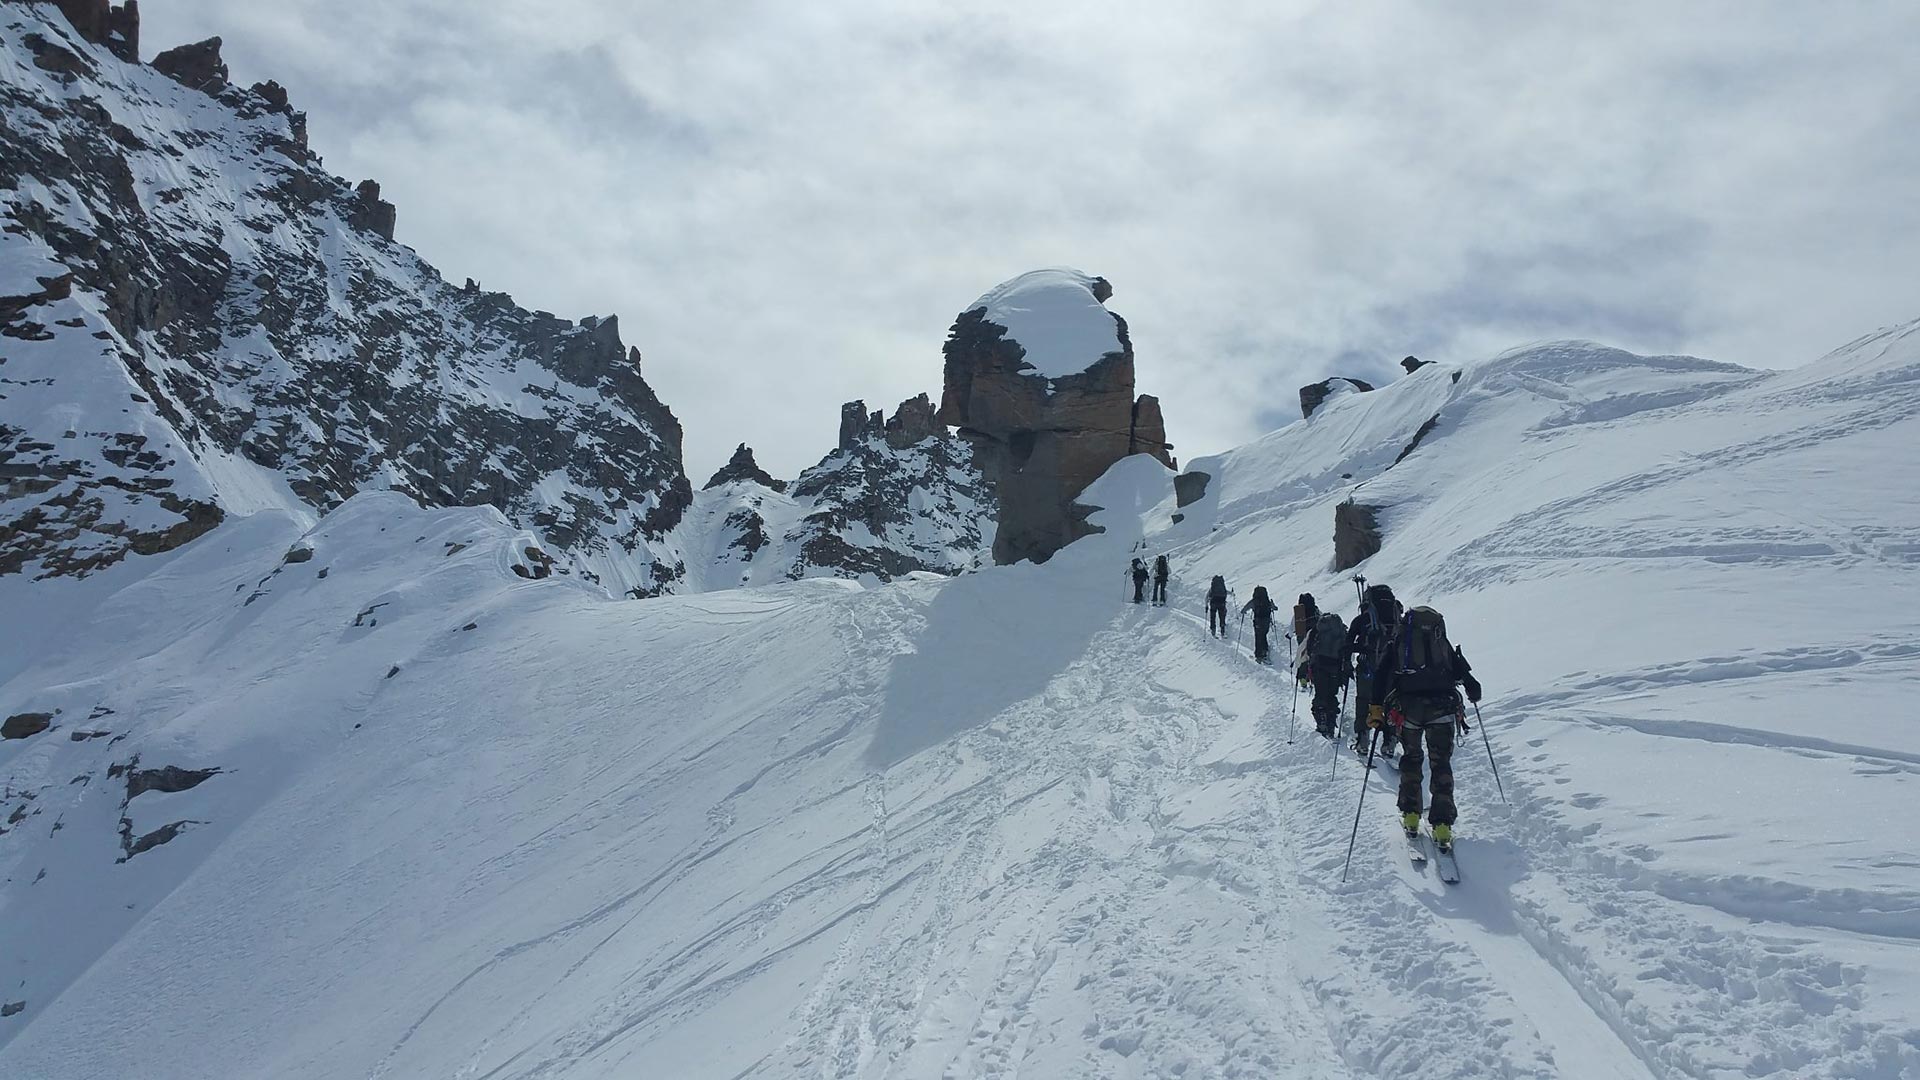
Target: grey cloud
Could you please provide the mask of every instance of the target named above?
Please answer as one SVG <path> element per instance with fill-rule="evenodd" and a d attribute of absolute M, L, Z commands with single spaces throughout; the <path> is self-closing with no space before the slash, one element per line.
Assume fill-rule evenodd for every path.
<path fill-rule="evenodd" d="M 1910 286 L 1920 215 L 1909 188 L 1920 149 L 1920 86 L 1906 75 L 1920 9 L 1900 4 L 1383 4 L 1033 5 L 1002 0 L 965 5 L 890 0 L 712 5 L 566 0 L 540 4 L 382 3 L 371 0 L 180 0 L 145 11 L 149 49 L 220 32 L 238 78 L 279 78 L 311 113 L 314 145 L 340 173 L 377 176 L 400 209 L 400 235 L 454 278 L 471 275 L 532 305 L 571 315 L 618 312 L 656 387 L 687 424 L 690 473 L 705 475 L 746 438 L 771 470 L 791 475 L 832 444 L 841 399 L 887 404 L 938 385 L 943 332 L 960 307 L 999 280 L 1037 265 L 1068 263 L 1108 276 L 1133 330 L 1144 389 L 1161 394 L 1183 458 L 1221 450 L 1296 415 L 1295 388 L 1334 372 L 1386 379 L 1402 354 L 1463 362 L 1523 341 L 1567 336 L 1772 366 L 1802 362 L 1875 326 L 1920 314 Z"/>

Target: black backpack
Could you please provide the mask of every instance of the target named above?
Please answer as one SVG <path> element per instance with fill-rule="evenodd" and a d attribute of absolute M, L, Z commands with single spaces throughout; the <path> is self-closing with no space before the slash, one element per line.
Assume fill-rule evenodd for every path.
<path fill-rule="evenodd" d="M 1443 615 L 1430 607 L 1420 606 L 1407 611 L 1400 624 L 1395 659 L 1396 664 L 1395 687 L 1401 693 L 1436 694 L 1451 691 L 1456 681 L 1453 646 L 1448 639 Z"/>
<path fill-rule="evenodd" d="M 1309 637 L 1310 654 L 1317 659 L 1337 659 L 1344 653 L 1347 628 L 1341 617 L 1332 612 L 1322 612 L 1314 624 Z"/>
<path fill-rule="evenodd" d="M 1154 565 L 1154 576 L 1158 579 L 1166 579 L 1169 575 L 1169 570 L 1166 556 L 1162 555 L 1156 557 Z"/>
<path fill-rule="evenodd" d="M 1223 600 L 1229 594 L 1223 575 L 1215 575 L 1212 580 L 1208 594 L 1210 598 L 1217 598 Z"/>

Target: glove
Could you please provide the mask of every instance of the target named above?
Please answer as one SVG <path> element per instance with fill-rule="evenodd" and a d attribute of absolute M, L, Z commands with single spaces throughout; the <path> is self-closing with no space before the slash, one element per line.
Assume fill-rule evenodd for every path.
<path fill-rule="evenodd" d="M 1367 723 L 1370 728 L 1378 729 L 1384 726 L 1385 718 L 1385 710 L 1382 705 L 1374 704 L 1369 707 L 1367 717 Z"/>
<path fill-rule="evenodd" d="M 1479 682 L 1469 674 L 1463 680 L 1467 698 L 1469 702 L 1477 704 L 1482 698 L 1482 688 Z"/>

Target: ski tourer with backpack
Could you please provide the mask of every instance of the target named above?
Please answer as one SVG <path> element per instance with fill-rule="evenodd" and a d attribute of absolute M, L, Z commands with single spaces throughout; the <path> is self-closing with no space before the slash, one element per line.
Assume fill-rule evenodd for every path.
<path fill-rule="evenodd" d="M 1417 860 L 1425 860 L 1425 846 L 1419 828 L 1423 810 L 1429 822 L 1436 866 L 1442 881 L 1458 881 L 1458 870 L 1453 858 L 1453 826 L 1457 820 L 1452 759 L 1456 734 L 1469 730 L 1459 688 L 1464 686 L 1468 702 L 1478 703 L 1482 689 L 1461 651 L 1450 642 L 1442 613 L 1423 605 L 1406 611 L 1389 626 L 1369 687 L 1368 724 L 1386 738 L 1396 737 L 1403 751 L 1398 797 L 1402 826 Z M 1429 789 L 1430 801 L 1423 801 L 1423 785 Z"/>

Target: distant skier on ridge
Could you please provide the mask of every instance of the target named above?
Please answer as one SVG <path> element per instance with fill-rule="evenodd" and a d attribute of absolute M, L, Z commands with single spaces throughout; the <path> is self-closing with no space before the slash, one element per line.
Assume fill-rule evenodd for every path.
<path fill-rule="evenodd" d="M 1422 810 L 1422 760 L 1430 757 L 1431 804 L 1425 808 L 1435 844 L 1444 852 L 1450 851 L 1457 814 L 1451 758 L 1456 730 L 1466 731 L 1465 707 L 1455 686 L 1464 685 L 1468 702 L 1478 703 L 1483 692 L 1462 652 L 1448 640 L 1443 615 L 1429 607 L 1415 607 L 1385 630 L 1385 648 L 1375 667 L 1369 692 L 1368 725 L 1381 733 L 1382 740 L 1398 736 L 1403 748 L 1398 799 L 1404 829 L 1409 837 L 1417 837 Z"/>
<path fill-rule="evenodd" d="M 1154 563 L 1152 576 L 1153 584 L 1153 604 L 1164 606 L 1167 601 L 1166 591 L 1170 574 L 1168 561 L 1165 554 L 1157 555 Z"/>
<path fill-rule="evenodd" d="M 1206 599 L 1210 634 L 1217 637 L 1225 637 L 1227 632 L 1227 605 L 1229 590 L 1222 575 L 1214 575 L 1212 579 Z"/>
<path fill-rule="evenodd" d="M 1270 598 L 1265 586 L 1256 586 L 1252 597 L 1242 608 L 1242 614 L 1250 612 L 1253 616 L 1255 637 L 1254 646 L 1254 659 L 1260 663 L 1271 664 L 1269 636 L 1274 616 L 1279 608 Z"/>

